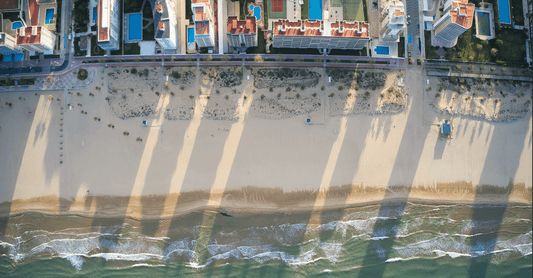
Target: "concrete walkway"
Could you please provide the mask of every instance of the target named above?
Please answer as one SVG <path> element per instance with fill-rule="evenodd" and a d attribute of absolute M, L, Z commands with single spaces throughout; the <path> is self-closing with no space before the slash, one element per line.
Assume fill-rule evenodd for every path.
<path fill-rule="evenodd" d="M 498 75 L 481 74 L 465 73 L 448 72 L 436 71 L 429 71 L 428 70 L 427 75 L 432 76 L 439 76 L 454 77 L 475 78 L 496 79 L 504 80 L 525 81 L 531 82 L 533 78 L 525 77 L 508 76 Z"/>

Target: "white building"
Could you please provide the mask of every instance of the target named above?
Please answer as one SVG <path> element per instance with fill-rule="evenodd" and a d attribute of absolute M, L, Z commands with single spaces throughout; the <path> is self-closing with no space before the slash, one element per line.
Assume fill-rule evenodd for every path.
<path fill-rule="evenodd" d="M 213 11 L 211 8 L 212 6 L 208 0 L 193 0 L 191 4 L 191 8 L 193 12 L 194 29 L 194 33 L 195 41 L 200 48 L 206 47 L 210 48 L 215 46 L 215 35 Z"/>
<path fill-rule="evenodd" d="M 98 30 L 97 43 L 102 49 L 107 50 L 119 50 L 119 36 L 120 32 L 119 27 L 119 7 L 118 0 L 98 0 L 98 5 L 97 9 L 98 17 Z"/>
<path fill-rule="evenodd" d="M 469 4 L 467 0 L 447 0 L 445 4 L 442 17 L 433 24 L 433 28 L 436 37 L 446 41 L 454 41 L 459 36 L 472 27 L 473 17 L 475 6 L 474 4 Z"/>
<path fill-rule="evenodd" d="M 382 19 L 380 27 L 380 40 L 385 41 L 398 41 L 406 25 L 405 11 L 404 6 L 402 2 L 389 2 L 386 6 L 382 11 L 381 16 Z"/>
<path fill-rule="evenodd" d="M 352 22 L 340 21 L 332 22 L 319 20 L 313 21 L 300 21 L 292 22 L 288 20 L 278 20 L 273 23 L 273 47 L 278 48 L 305 48 L 328 49 L 346 49 L 359 50 L 365 47 L 369 41 L 368 26 L 367 22 Z"/>
<path fill-rule="evenodd" d="M 176 24 L 177 26 L 177 18 L 174 10 L 175 6 L 172 1 L 164 0 L 157 0 L 155 3 L 155 7 L 153 16 L 154 20 L 155 35 L 155 39 L 163 50 L 170 49 L 176 49 L 178 40 L 177 39 Z"/>
<path fill-rule="evenodd" d="M 40 26 L 35 26 L 31 27 L 22 27 L 17 30 L 17 40 L 16 38 L 17 45 L 28 51 L 33 52 L 42 52 L 49 51 L 54 49 L 55 39 L 55 35 L 48 30 L 44 27 Z"/>
<path fill-rule="evenodd" d="M 5 55 L 16 54 L 21 52 L 21 48 L 16 43 L 16 38 L 6 33 L 0 33 L 0 54 Z"/>
<path fill-rule="evenodd" d="M 230 47 L 239 48 L 257 47 L 258 43 L 257 36 L 257 29 L 256 18 L 253 16 L 249 16 L 245 19 L 247 20 L 239 21 L 236 16 L 231 16 L 233 17 L 228 17 L 227 28 L 227 32 L 228 44 Z"/>

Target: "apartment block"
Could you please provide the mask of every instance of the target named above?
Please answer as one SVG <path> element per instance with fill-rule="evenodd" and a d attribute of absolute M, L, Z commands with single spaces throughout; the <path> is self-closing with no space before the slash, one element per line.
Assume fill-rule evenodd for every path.
<path fill-rule="evenodd" d="M 34 26 L 32 27 L 22 27 L 17 30 L 17 37 L 16 41 L 17 45 L 28 51 L 33 52 L 40 52 L 49 51 L 54 49 L 55 38 L 54 34 L 44 27 L 38 26 Z"/>
<path fill-rule="evenodd" d="M 354 22 L 338 21 L 332 22 L 319 20 L 313 21 L 308 20 L 292 22 L 288 20 L 279 20 L 274 22 L 273 27 L 273 47 L 278 48 L 306 48 L 329 49 L 348 49 L 359 50 L 365 47 L 369 41 L 368 26 L 367 22 Z"/>
<path fill-rule="evenodd" d="M 1 32 L 3 33 L 0 33 L 0 54 L 5 55 L 16 54 L 21 52 L 21 48 L 16 43 L 16 38 L 6 33 Z"/>
<path fill-rule="evenodd" d="M 193 13 L 194 31 L 194 35 L 195 41 L 200 48 L 211 47 L 215 47 L 215 37 L 214 18 L 213 14 L 212 5 L 209 0 L 192 0 L 191 7 Z"/>
<path fill-rule="evenodd" d="M 174 2 L 167 0 L 157 0 L 155 3 L 154 16 L 153 14 L 154 21 L 155 35 L 155 39 L 163 50 L 170 49 L 176 49 L 178 40 L 177 39 L 176 24 L 177 26 L 177 17 L 175 13 L 175 7 Z"/>
<path fill-rule="evenodd" d="M 118 0 L 98 0 L 98 5 L 97 9 L 98 17 L 98 33 L 97 42 L 98 46 L 105 50 L 119 50 L 119 36 L 120 32 L 119 27 L 119 9 Z"/>
<path fill-rule="evenodd" d="M 473 17 L 475 6 L 474 4 L 469 4 L 467 0 L 447 0 L 445 4 L 442 17 L 433 24 L 433 28 L 435 33 L 435 36 L 446 41 L 454 41 L 459 36 L 472 27 Z"/>
<path fill-rule="evenodd" d="M 231 16 L 233 17 L 228 17 L 227 26 L 227 32 L 228 44 L 230 47 L 239 48 L 257 47 L 258 43 L 257 36 L 257 29 L 256 18 L 253 16 L 248 16 L 245 20 L 239 21 L 236 16 Z"/>
<path fill-rule="evenodd" d="M 389 2 L 381 12 L 380 38 L 380 40 L 385 41 L 399 41 L 401 35 L 406 25 L 405 11 L 404 6 L 402 2 Z"/>

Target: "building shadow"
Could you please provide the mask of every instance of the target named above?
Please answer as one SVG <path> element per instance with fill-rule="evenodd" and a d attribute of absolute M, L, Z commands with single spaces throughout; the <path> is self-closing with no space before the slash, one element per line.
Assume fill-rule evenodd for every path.
<path fill-rule="evenodd" d="M 421 108 L 412 100 L 410 104 L 406 125 L 397 153 L 387 188 L 380 207 L 377 218 L 372 230 L 371 237 L 368 241 L 362 265 L 357 277 L 382 277 L 386 269 L 385 262 L 390 258 L 401 221 L 406 209 L 408 199 L 420 161 L 425 142 L 431 130 L 432 129 L 418 120 L 421 113 Z M 400 184 L 391 183 L 392 180 L 401 180 Z"/>
<path fill-rule="evenodd" d="M 528 147 L 527 136 L 531 136 L 531 130 L 529 124 L 530 119 L 522 119 L 523 124 L 527 125 L 522 133 L 508 134 L 505 123 L 495 123 L 488 151 L 478 185 L 476 189 L 471 222 L 472 224 L 470 246 L 471 263 L 468 272 L 468 276 L 473 278 L 484 277 L 489 274 L 488 270 L 492 263 L 493 258 L 497 249 L 500 231 L 504 225 L 503 221 L 507 211 L 511 205 L 509 198 L 515 188 L 514 178 L 517 173 L 521 158 L 524 148 Z M 509 181 L 505 187 L 505 180 Z M 502 167 L 505 169 L 499 169 L 496 167 Z M 500 162 L 505 159 L 505 163 Z M 512 217 L 512 215 L 507 215 L 507 217 Z"/>

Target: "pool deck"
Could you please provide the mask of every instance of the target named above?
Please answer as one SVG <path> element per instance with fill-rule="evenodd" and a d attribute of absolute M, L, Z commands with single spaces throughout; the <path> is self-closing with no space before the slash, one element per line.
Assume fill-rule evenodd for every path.
<path fill-rule="evenodd" d="M 389 41 L 385 41 L 373 40 L 371 43 L 371 53 L 372 57 L 381 58 L 387 58 L 394 57 L 394 58 L 398 57 L 398 44 L 397 42 Z M 375 49 L 378 46 L 389 47 L 389 55 L 376 54 Z"/>
<path fill-rule="evenodd" d="M 57 10 L 58 10 L 57 6 L 57 2 L 52 2 L 49 0 L 42 0 L 38 2 L 39 8 L 38 14 L 39 12 L 38 22 L 37 26 L 45 26 L 48 30 L 52 31 L 56 31 L 56 21 L 55 23 L 53 19 L 50 24 L 46 24 L 46 10 L 49 9 L 54 9 L 54 15 L 57 15 Z M 57 18 L 54 20 L 58 20 Z"/>
<path fill-rule="evenodd" d="M 142 17 L 142 13 L 129 13 L 124 15 L 124 43 L 128 44 L 129 43 L 136 43 L 142 41 L 142 24 L 143 20 Z M 135 14 L 140 14 L 141 16 L 141 24 L 139 32 L 140 32 L 140 38 L 136 39 L 130 39 L 129 36 L 129 32 L 130 26 L 129 19 L 130 15 L 137 15 Z"/>
<path fill-rule="evenodd" d="M 481 40 L 490 40 L 495 38 L 495 33 L 494 16 L 494 12 L 492 6 L 492 4 L 487 3 L 489 6 L 486 8 L 480 7 L 482 8 L 476 8 L 474 13 L 474 17 L 476 29 L 476 37 Z M 478 17 L 478 12 L 485 12 L 490 14 L 490 36 L 481 35 L 479 30 Z"/>

